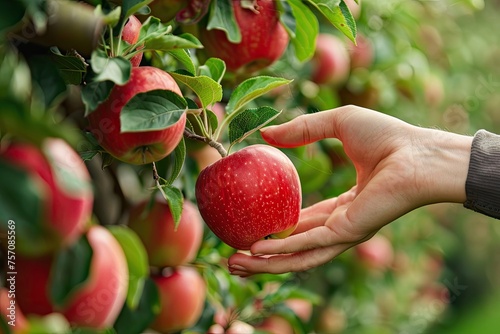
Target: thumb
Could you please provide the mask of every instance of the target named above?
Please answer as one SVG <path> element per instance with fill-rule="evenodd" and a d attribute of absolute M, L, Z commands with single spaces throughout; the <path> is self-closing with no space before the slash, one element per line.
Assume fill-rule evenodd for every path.
<path fill-rule="evenodd" d="M 325 138 L 336 137 L 336 131 L 339 115 L 343 114 L 348 111 L 348 107 L 342 107 L 310 114 L 301 115 L 290 121 L 279 125 L 271 126 L 261 129 L 261 135 L 265 141 L 274 146 L 285 148 L 295 147 L 305 145 Z"/>

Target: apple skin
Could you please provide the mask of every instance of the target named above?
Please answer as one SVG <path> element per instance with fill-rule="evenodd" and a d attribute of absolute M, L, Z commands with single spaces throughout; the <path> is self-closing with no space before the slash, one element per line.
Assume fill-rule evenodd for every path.
<path fill-rule="evenodd" d="M 65 305 L 60 308 L 56 308 L 51 304 L 48 294 L 51 276 L 51 269 L 54 259 L 50 256 L 39 258 L 24 258 L 17 256 L 16 261 L 17 274 L 16 278 L 16 300 L 25 314 L 31 314 L 46 315 L 53 312 L 62 313 L 68 321 L 74 325 L 95 328 L 105 328 L 113 325 L 126 299 L 128 280 L 128 271 L 125 256 L 120 245 L 108 230 L 101 226 L 92 226 L 87 233 L 87 237 L 93 252 L 90 268 L 89 278 L 73 293 Z"/>
<path fill-rule="evenodd" d="M 58 248 L 73 243 L 84 231 L 84 227 L 92 215 L 93 193 L 90 176 L 86 167 L 79 155 L 62 139 L 47 138 L 42 144 L 41 148 L 25 143 L 11 143 L 5 150 L 0 153 L 0 159 L 12 166 L 26 172 L 32 180 L 31 184 L 39 191 L 42 199 L 42 213 L 37 222 L 29 222 L 41 226 L 41 233 L 36 236 L 36 241 L 23 235 L 21 230 L 17 231 L 16 250 L 21 255 L 30 256 L 47 254 L 54 251 Z"/>
<path fill-rule="evenodd" d="M 369 68 L 372 64 L 375 57 L 374 52 L 374 48 L 372 42 L 365 36 L 359 33 L 358 33 L 356 37 L 356 45 L 350 41 L 348 45 L 348 50 L 350 58 L 350 64 L 351 68 Z"/>
<path fill-rule="evenodd" d="M 173 151 L 182 138 L 186 120 L 186 113 L 182 115 L 178 122 L 168 128 L 161 130 L 125 133 L 120 133 L 120 113 L 125 104 L 137 94 L 159 89 L 168 90 L 182 96 L 180 89 L 172 77 L 164 71 L 154 67 L 144 66 L 132 68 L 130 80 L 123 86 L 115 85 L 106 101 L 99 105 L 97 109 L 88 116 L 90 129 L 100 144 L 106 151 L 119 160 L 130 164 L 141 165 L 161 160 Z"/>
<path fill-rule="evenodd" d="M 315 53 L 311 61 L 312 67 L 311 80 L 317 84 L 339 84 L 347 80 L 350 72 L 350 59 L 349 54 L 345 45 L 339 38 L 333 35 L 324 33 L 320 33 L 317 38 Z"/>
<path fill-rule="evenodd" d="M 289 299 L 288 299 L 284 302 L 286 306 L 292 310 L 304 323 L 307 323 L 311 319 L 313 311 L 313 306 L 311 302 L 307 300 L 298 298 L 291 298 Z"/>
<path fill-rule="evenodd" d="M 122 34 L 122 40 L 130 44 L 135 44 L 138 40 L 140 34 L 140 30 L 142 26 L 141 22 L 133 15 L 129 17 L 128 21 L 125 25 Z M 132 57 L 130 61 L 133 67 L 138 67 L 142 61 L 143 53 L 141 52 Z"/>
<path fill-rule="evenodd" d="M 266 318 L 265 318 L 263 322 L 255 327 L 257 330 L 264 331 L 271 334 L 294 334 L 295 332 L 291 324 L 284 318 L 278 315 L 272 315 Z"/>
<path fill-rule="evenodd" d="M 203 234 L 203 223 L 195 205 L 187 200 L 184 200 L 182 215 L 177 230 L 174 229 L 174 221 L 167 203 L 165 199 L 159 197 L 145 216 L 144 211 L 149 203 L 149 201 L 142 202 L 131 209 L 129 220 L 129 227 L 136 232 L 143 243 L 147 251 L 150 265 L 158 267 L 173 267 L 188 263 L 194 260 L 201 245 Z"/>
<path fill-rule="evenodd" d="M 302 198 L 299 176 L 293 164 L 287 156 L 276 148 L 266 145 L 257 144 L 248 146 L 216 162 L 202 170 L 196 182 L 195 191 L 197 201 L 200 212 L 208 227 L 224 242 L 236 249 L 248 250 L 253 243 L 264 238 L 277 236 L 283 238 L 291 234 L 298 224 Z"/>
<path fill-rule="evenodd" d="M 193 267 L 176 267 L 169 275 L 163 276 L 151 276 L 157 287 L 160 295 L 161 309 L 156 318 L 150 326 L 153 329 L 161 333 L 170 333 L 179 331 L 193 326 L 201 316 L 203 311 L 206 292 L 206 285 L 201 275 Z"/>
<path fill-rule="evenodd" d="M 225 32 L 221 30 L 215 29 L 208 30 L 204 27 L 200 29 L 200 40 L 205 48 L 206 54 L 210 57 L 214 57 L 219 58 L 225 61 L 228 71 L 249 74 L 267 67 L 280 58 L 286 49 L 289 41 L 289 37 L 285 29 L 280 22 L 276 5 L 274 0 L 255 0 L 256 11 L 241 7 L 241 0 L 235 0 L 231 2 L 234 12 L 235 18 L 241 32 L 241 43 L 233 43 L 228 40 Z"/>

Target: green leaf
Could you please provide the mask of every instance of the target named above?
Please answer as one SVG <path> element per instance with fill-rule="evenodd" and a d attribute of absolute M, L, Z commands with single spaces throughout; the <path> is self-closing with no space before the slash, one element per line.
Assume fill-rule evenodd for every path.
<path fill-rule="evenodd" d="M 158 51 L 168 51 L 178 49 L 203 48 L 203 46 L 197 38 L 190 34 L 185 33 L 180 35 L 164 35 L 149 39 L 145 40 L 145 49 L 153 50 Z"/>
<path fill-rule="evenodd" d="M 356 33 L 357 33 L 356 24 L 354 19 L 347 6 L 343 0 L 331 0 L 327 1 L 321 0 L 309 0 L 307 1 L 317 8 L 330 22 L 332 24 L 352 41 L 355 43 Z"/>
<path fill-rule="evenodd" d="M 63 249 L 57 253 L 56 257 L 51 269 L 51 280 L 49 288 L 49 294 L 51 302 L 57 307 L 63 307 L 66 302 L 73 292 L 84 282 L 88 279 L 90 271 L 91 262 L 93 254 L 93 249 L 84 235 L 69 247 Z"/>
<path fill-rule="evenodd" d="M 296 37 L 297 22 L 294 15 L 291 5 L 285 0 L 285 1 L 281 0 L 276 2 L 277 7 L 280 13 L 279 17 L 280 21 L 287 31 L 289 35 L 292 39 Z"/>
<path fill-rule="evenodd" d="M 113 326 L 117 334 L 118 333 L 143 333 L 149 326 L 161 310 L 160 298 L 157 286 L 151 278 L 146 278 L 142 294 L 137 307 L 134 310 L 130 308 L 127 303 L 124 303 L 123 307 L 118 317 Z"/>
<path fill-rule="evenodd" d="M 211 78 L 215 81 L 220 84 L 221 81 L 224 75 L 226 70 L 226 66 L 224 61 L 218 58 L 209 58 L 205 63 L 205 64 L 199 67 L 200 75 L 203 76 L 207 76 Z"/>
<path fill-rule="evenodd" d="M 51 58 L 59 70 L 60 74 L 67 84 L 80 85 L 87 70 L 87 65 L 82 58 L 75 55 L 63 55 L 59 52 L 54 49 L 51 49 L 52 53 Z"/>
<path fill-rule="evenodd" d="M 184 49 L 174 49 L 176 50 L 172 50 L 168 51 L 168 55 L 169 54 L 183 65 L 186 69 L 191 75 L 194 75 L 196 71 L 194 62 L 190 55 L 188 50 Z"/>
<path fill-rule="evenodd" d="M 31 82 L 31 75 L 29 67 L 23 59 L 18 56 L 20 55 L 11 48 L 6 48 L 5 49 L 0 48 L 0 97 L 5 96 L 9 98 L 14 98 L 20 101 L 27 101 L 31 96 L 31 91 L 32 87 Z"/>
<path fill-rule="evenodd" d="M 97 5 L 94 11 L 96 15 L 101 16 L 105 24 L 113 27 L 117 25 L 119 23 L 121 15 L 121 7 L 119 7 L 119 6 L 108 12 L 103 11 L 101 5 Z"/>
<path fill-rule="evenodd" d="M 177 229 L 181 218 L 183 207 L 183 203 L 184 199 L 182 193 L 179 189 L 169 185 L 162 185 L 159 189 L 163 196 L 166 200 L 168 204 L 171 213 L 174 220 L 174 229 Z"/>
<path fill-rule="evenodd" d="M 152 2 L 154 0 L 123 0 L 122 3 L 122 8 L 123 18 L 127 18 L 137 12 L 138 10 Z"/>
<path fill-rule="evenodd" d="M 231 146 L 242 141 L 251 134 L 258 130 L 276 118 L 281 112 L 276 110 L 271 107 L 261 107 L 254 109 L 248 109 L 238 114 L 229 124 L 229 138 Z"/>
<path fill-rule="evenodd" d="M 198 97 L 200 101 L 203 108 L 213 104 L 216 102 L 221 101 L 222 97 L 222 86 L 211 78 L 206 76 L 197 76 L 195 77 L 184 74 L 173 72 L 169 72 L 172 77 L 178 82 L 182 83 L 189 87 Z"/>
<path fill-rule="evenodd" d="M 234 14 L 233 5 L 231 0 L 213 0 L 212 3 L 210 12 L 209 19 L 207 26 L 207 30 L 216 29 L 225 31 L 227 36 L 228 40 L 233 43 L 240 43 L 242 38 L 240 29 L 236 22 Z"/>
<path fill-rule="evenodd" d="M 118 57 L 108 57 L 104 51 L 99 49 L 94 51 L 91 56 L 91 63 L 93 71 L 97 74 L 93 79 L 94 82 L 99 81 L 111 81 L 119 85 L 123 85 L 128 82 L 130 78 L 132 67 L 130 61 L 120 56 Z"/>
<path fill-rule="evenodd" d="M 137 132 L 163 130 L 175 124 L 185 112 L 187 108 L 187 104 L 184 98 L 171 91 L 165 90 L 154 90 L 135 95 L 122 109 L 120 114 L 121 132 Z"/>
<path fill-rule="evenodd" d="M 49 314 L 42 316 L 31 314 L 29 316 L 29 328 L 27 333 L 40 333 L 63 334 L 74 333 L 71 329 L 70 323 L 68 321 L 61 313 L 54 312 Z M 96 332 L 92 334 L 97 334 Z"/>
<path fill-rule="evenodd" d="M 26 11 L 26 7 L 18 1 L 14 1 L 2 1 L 0 4 L 0 33 L 14 26 L 20 22 L 24 16 Z"/>
<path fill-rule="evenodd" d="M 78 153 L 82 159 L 82 160 L 87 161 L 91 160 L 98 154 L 105 151 L 99 144 L 97 139 L 93 134 L 89 132 L 85 132 L 84 137 L 77 147 Z"/>
<path fill-rule="evenodd" d="M 127 227 L 123 226 L 108 226 L 108 229 L 119 243 L 124 251 L 127 263 L 129 275 L 127 298 L 128 307 L 133 310 L 137 308 L 143 291 L 145 281 L 149 274 L 148 256 L 145 248 L 141 240 L 135 232 Z"/>
<path fill-rule="evenodd" d="M 138 44 L 143 44 L 146 40 L 151 39 L 157 38 L 171 32 L 172 28 L 170 25 L 162 23 L 160 19 L 156 18 L 157 17 L 150 16 L 141 26 L 140 32 L 138 40 Z"/>
<path fill-rule="evenodd" d="M 44 56 L 35 56 L 30 59 L 29 62 L 33 82 L 41 94 L 44 106 L 47 109 L 54 105 L 62 96 L 66 91 L 67 87 L 56 66 L 50 59 L 50 57 Z"/>
<path fill-rule="evenodd" d="M 301 0 L 287 0 L 290 5 L 291 9 L 296 21 L 296 26 L 295 37 L 291 37 L 291 42 L 294 47 L 296 57 L 300 61 L 307 61 L 314 55 L 316 43 L 316 38 L 319 33 L 319 25 L 318 20 L 312 11 L 307 6 L 303 4 Z"/>
<path fill-rule="evenodd" d="M 258 76 L 246 80 L 236 87 L 231 95 L 226 108 L 226 112 L 229 114 L 236 112 L 242 108 L 245 104 L 277 87 L 288 84 L 293 81 L 282 78 L 263 76 Z"/>
<path fill-rule="evenodd" d="M 169 161 L 169 175 L 165 181 L 168 186 L 172 185 L 175 180 L 177 179 L 181 172 L 186 158 L 186 147 L 185 142 L 183 137 L 180 142 L 169 156 L 165 158 Z"/>
<path fill-rule="evenodd" d="M 101 81 L 97 82 L 92 82 L 82 87 L 82 100 L 85 106 L 85 116 L 87 116 L 92 112 L 103 102 L 108 98 L 115 84 L 111 81 Z"/>

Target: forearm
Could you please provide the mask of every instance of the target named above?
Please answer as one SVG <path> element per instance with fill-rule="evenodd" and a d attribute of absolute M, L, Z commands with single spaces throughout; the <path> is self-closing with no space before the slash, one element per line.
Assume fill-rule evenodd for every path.
<path fill-rule="evenodd" d="M 466 183 L 466 199 L 464 206 L 472 210 L 500 219 L 500 136 L 481 130 L 476 133 L 473 141 L 470 161 Z"/>

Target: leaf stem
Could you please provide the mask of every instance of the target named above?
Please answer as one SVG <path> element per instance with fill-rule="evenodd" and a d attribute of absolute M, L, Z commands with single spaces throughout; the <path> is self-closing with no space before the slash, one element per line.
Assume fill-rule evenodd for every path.
<path fill-rule="evenodd" d="M 184 129 L 184 136 L 190 139 L 201 141 L 206 143 L 210 146 L 216 149 L 223 158 L 227 156 L 228 154 L 222 144 L 210 138 L 205 137 L 195 134 L 188 129 Z"/>

